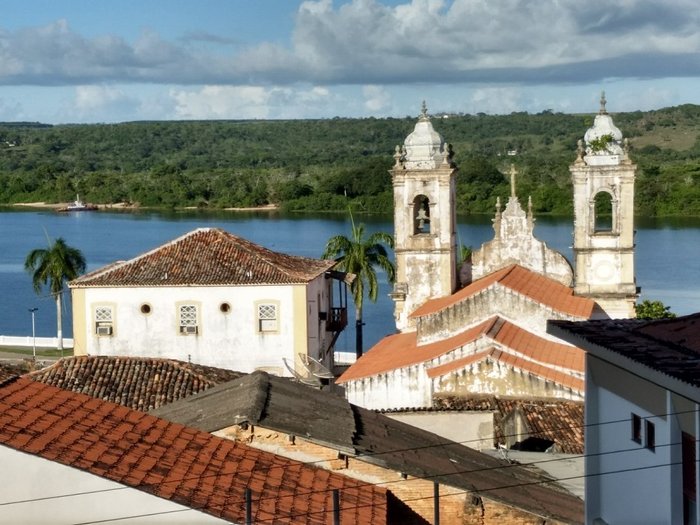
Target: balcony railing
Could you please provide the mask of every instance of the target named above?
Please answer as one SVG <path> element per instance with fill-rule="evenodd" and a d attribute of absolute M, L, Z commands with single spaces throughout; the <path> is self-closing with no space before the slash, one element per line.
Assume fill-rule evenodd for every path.
<path fill-rule="evenodd" d="M 333 332 L 338 332 L 344 329 L 347 325 L 347 308 L 343 307 L 335 307 L 330 309 L 329 316 L 326 321 L 326 331 Z"/>

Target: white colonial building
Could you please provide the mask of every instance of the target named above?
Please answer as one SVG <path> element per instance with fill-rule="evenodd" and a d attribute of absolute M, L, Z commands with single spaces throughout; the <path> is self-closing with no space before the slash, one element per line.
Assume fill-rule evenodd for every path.
<path fill-rule="evenodd" d="M 128 261 L 115 263 L 89 273 L 69 283 L 72 294 L 75 354 L 172 358 L 207 365 L 247 372 L 260 369 L 279 375 L 308 375 L 308 356 L 331 369 L 333 365 L 333 344 L 346 323 L 346 307 L 333 304 L 333 282 L 338 283 L 340 299 L 346 301 L 343 274 L 332 271 L 334 261 L 313 259 L 277 253 L 219 229 L 201 228 L 186 234 L 162 246 Z"/>
<path fill-rule="evenodd" d="M 391 295 L 396 303 L 395 314 L 398 333 L 382 339 L 338 379 L 351 402 L 371 409 L 430 408 L 435 394 L 478 395 L 582 400 L 584 396 L 584 351 L 547 333 L 547 319 L 579 321 L 595 318 L 634 316 L 633 226 L 632 201 L 635 169 L 622 148 L 622 138 L 603 105 L 600 113 L 585 138 L 589 152 L 581 151 L 571 170 L 574 178 L 576 219 L 575 236 L 576 272 L 565 257 L 534 237 L 532 203 L 524 210 L 516 194 L 516 170 L 511 166 L 511 193 L 504 210 L 499 198 L 494 219 L 494 239 L 482 245 L 458 272 L 455 236 L 455 168 L 451 149 L 434 129 L 425 109 L 403 147 L 397 147 L 392 175 L 395 200 L 395 234 L 397 282 Z M 608 198 L 608 211 L 612 209 L 612 224 L 606 229 L 594 206 L 601 193 Z M 458 287 L 455 275 L 461 275 L 463 288 Z"/>

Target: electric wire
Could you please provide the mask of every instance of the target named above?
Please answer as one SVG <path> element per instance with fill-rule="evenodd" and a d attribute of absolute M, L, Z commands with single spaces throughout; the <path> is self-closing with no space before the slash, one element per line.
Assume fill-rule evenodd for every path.
<path fill-rule="evenodd" d="M 414 479 L 428 480 L 434 478 L 489 471 L 531 466 L 547 463 L 622 453 L 640 450 L 640 445 L 632 448 L 595 453 L 584 454 L 540 460 L 524 463 L 512 463 L 497 465 L 481 468 L 420 476 L 410 476 Z M 458 442 L 451 442 L 434 444 L 417 447 L 413 447 L 353 456 L 353 459 L 361 460 L 365 458 L 401 452 L 409 452 L 438 447 L 447 447 L 474 441 L 481 441 L 481 439 Z M 7 502 L 0 502 L 0 506 L 52 499 L 128 489 L 134 487 L 126 486 L 114 488 L 52 496 L 32 499 Z M 186 477 L 143 484 L 139 487 L 147 487 L 173 483 L 179 483 L 219 476 L 219 472 L 210 474 Z M 247 471 L 238 471 L 236 475 L 262 473 L 267 473 L 271 470 L 290 468 L 286 463 L 282 465 L 271 465 L 264 468 L 257 468 Z M 560 428 L 586 427 L 622 423 L 629 423 L 629 418 L 565 427 Z M 283 456 L 279 456 L 287 460 L 295 461 L 298 466 L 313 466 L 318 463 L 325 463 L 332 459 L 323 459 L 304 462 Z M 642 419 L 662 418 L 672 415 L 678 415 L 697 412 L 694 410 L 685 410 L 665 414 L 648 416 Z M 372 486 L 398 483 L 406 480 L 399 479 L 394 481 L 360 484 L 352 487 Z M 671 443 L 669 444 L 656 444 L 656 448 L 678 445 L 681 443 Z M 557 479 L 553 478 L 543 482 L 548 483 L 557 482 Z"/>
<path fill-rule="evenodd" d="M 523 463 L 512 463 L 476 469 L 435 474 L 424 476 L 411 476 L 412 480 L 422 479 L 427 480 L 435 478 L 465 474 L 470 474 L 493 470 L 532 466 L 540 464 L 582 458 L 624 453 L 640 450 L 639 446 L 631 448 L 597 453 L 574 455 L 568 455 L 562 458 L 554 458 Z M 482 441 L 488 438 L 480 438 L 458 442 L 440 443 L 407 448 L 353 456 L 357 460 L 370 457 L 401 452 L 408 452 L 437 447 L 447 447 L 475 441 Z M 78 496 L 134 488 L 130 486 L 59 495 L 6 502 L 0 502 L 0 506 L 35 502 L 53 499 Z M 556 429 L 566 429 L 597 426 L 631 422 L 628 417 L 614 420 L 578 425 L 561 426 Z M 215 473 L 204 476 L 183 477 L 179 479 L 155 482 L 141 485 L 139 489 L 175 482 L 181 483 L 221 474 Z M 585 475 L 565 478 L 554 478 L 524 483 L 524 485 L 556 483 L 563 481 L 587 477 Z M 375 483 L 363 483 L 346 488 L 355 489 L 370 486 L 384 486 L 406 481 L 398 478 L 398 480 Z M 698 412 L 693 409 L 648 416 L 642 419 L 666 418 L 671 415 L 678 415 Z M 245 474 L 266 473 L 275 468 L 289 468 L 285 465 L 271 465 L 263 469 L 254 469 L 245 472 L 241 471 L 237 475 Z M 315 464 L 330 461 L 328 458 L 306 462 L 293 461 L 302 466 L 311 466 Z M 309 493 L 296 493 L 294 497 L 319 493 L 325 491 L 313 491 Z M 671 443 L 664 445 L 656 444 L 657 448 L 676 445 L 681 443 Z M 518 487 L 522 484 L 515 484 L 504 488 Z M 268 498 L 261 498 L 254 501 L 262 501 Z M 474 493 L 474 491 L 464 491 L 464 493 Z M 658 467 L 665 465 L 654 465 Z"/>

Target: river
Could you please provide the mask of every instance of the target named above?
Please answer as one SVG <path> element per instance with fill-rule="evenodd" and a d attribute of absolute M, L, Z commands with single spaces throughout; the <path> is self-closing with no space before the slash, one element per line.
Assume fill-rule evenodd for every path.
<path fill-rule="evenodd" d="M 346 215 L 286 215 L 273 212 L 180 212 L 166 213 L 144 212 L 88 212 L 60 214 L 49 210 L 18 210 L 4 208 L 0 213 L 0 335 L 31 335 L 31 308 L 36 308 L 36 335 L 44 337 L 55 336 L 56 324 L 55 303 L 45 290 L 40 296 L 33 292 L 30 276 L 23 269 L 24 258 L 31 249 L 47 246 L 47 238 L 63 237 L 68 244 L 82 250 L 90 271 L 115 261 L 129 259 L 199 227 L 219 227 L 276 251 L 311 257 L 321 257 L 326 239 L 337 234 L 350 235 L 350 223 Z M 642 289 L 642 299 L 659 299 L 680 315 L 700 311 L 700 219 L 640 219 L 636 222 L 636 282 Z M 365 301 L 365 346 L 369 347 L 393 329 L 393 304 L 388 297 L 389 285 L 383 277 L 377 304 Z M 536 222 L 535 235 L 571 260 L 572 219 L 541 217 Z M 475 247 L 492 238 L 491 217 L 472 216 L 459 218 L 458 230 L 460 243 Z M 390 216 L 365 215 L 354 218 L 365 224 L 368 232 L 383 231 L 394 234 Z M 354 347 L 353 329 L 349 327 L 338 342 L 338 349 L 352 351 Z M 71 337 L 70 307 L 67 301 L 64 319 L 64 336 Z"/>

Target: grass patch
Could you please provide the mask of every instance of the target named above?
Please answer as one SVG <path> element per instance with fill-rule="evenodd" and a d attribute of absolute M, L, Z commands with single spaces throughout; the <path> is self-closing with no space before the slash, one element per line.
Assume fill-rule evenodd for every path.
<path fill-rule="evenodd" d="M 37 347 L 36 352 L 37 357 L 49 357 L 56 358 L 73 356 L 73 349 L 64 348 L 62 352 L 56 349 L 38 348 Z M 0 346 L 0 352 L 4 352 L 21 355 L 29 357 L 33 357 L 33 349 L 25 347 Z"/>

